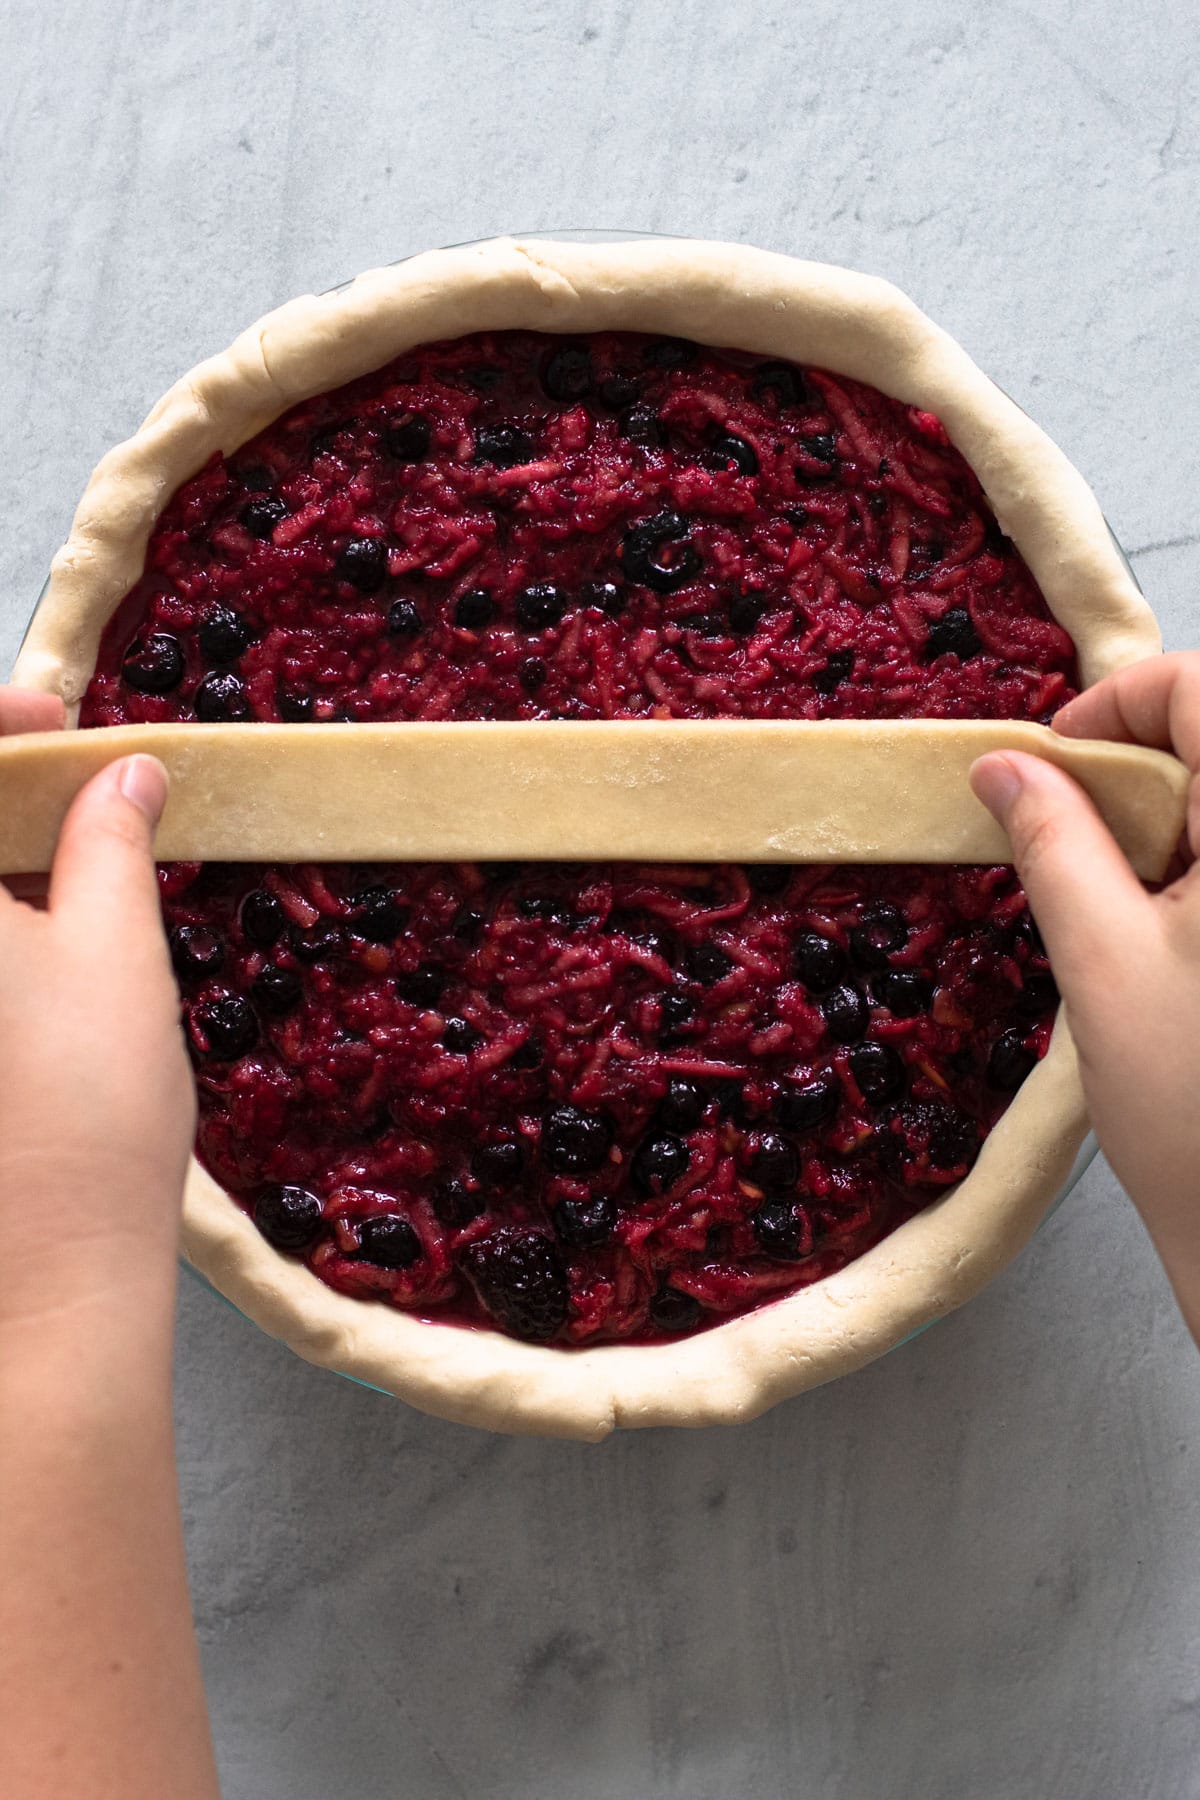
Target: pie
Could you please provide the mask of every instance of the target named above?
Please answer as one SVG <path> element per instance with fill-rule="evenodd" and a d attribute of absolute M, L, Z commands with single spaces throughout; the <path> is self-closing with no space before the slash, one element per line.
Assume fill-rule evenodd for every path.
<path fill-rule="evenodd" d="M 974 1292 L 1025 1240 L 1055 1193 L 1085 1126 L 1078 1076 L 1041 942 L 1009 866 L 592 863 L 561 860 L 443 864 L 165 864 L 162 899 L 200 1095 L 200 1126 L 184 1221 L 187 1255 L 241 1308 L 306 1354 L 446 1415 L 500 1427 L 598 1437 L 615 1425 L 738 1418 L 861 1363 Z M 948 339 L 885 283 L 752 250 L 707 244 L 528 245 L 500 242 L 426 256 L 279 310 L 177 386 L 92 478 L 19 662 L 17 680 L 62 691 L 83 728 L 180 721 L 329 723 L 678 719 L 1048 719 L 1083 683 L 1158 646 L 1155 628 L 1080 477 Z"/>

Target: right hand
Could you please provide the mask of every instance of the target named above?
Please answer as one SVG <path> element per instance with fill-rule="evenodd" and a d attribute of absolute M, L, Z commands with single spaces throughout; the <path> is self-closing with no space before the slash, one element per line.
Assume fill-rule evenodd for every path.
<path fill-rule="evenodd" d="M 1079 1057 L 1085 1093 L 1098 1141 L 1152 1235 L 1193 1336 L 1200 1343 L 1200 859 L 1200 651 L 1157 657 L 1125 668 L 1080 695 L 1055 716 L 1054 729 L 1067 736 L 1110 739 L 1173 750 L 1193 774 L 1181 874 L 1155 894 L 1146 892 L 1084 791 L 1066 773 L 1038 758 L 1010 751 L 988 753 L 971 769 L 972 788 L 1004 827 L 1059 985 Z"/>

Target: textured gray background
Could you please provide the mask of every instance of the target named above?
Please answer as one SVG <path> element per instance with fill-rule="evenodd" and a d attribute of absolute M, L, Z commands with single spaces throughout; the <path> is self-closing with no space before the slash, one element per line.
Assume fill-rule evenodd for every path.
<path fill-rule="evenodd" d="M 228 1800 L 729 1800 L 1174 1800 L 1199 1795 L 1200 1371 L 1132 1211 L 1098 1164 L 1016 1267 L 970 1308 L 864 1373 L 733 1432 L 629 1435 L 598 1448 L 500 1439 L 433 1421 L 300 1364 L 191 1284 L 181 1293 L 178 1389 L 182 1477 L 198 1620 Z M 591 223 L 723 236 L 883 272 L 916 296 L 1048 428 L 1094 483 L 1175 646 L 1198 642 L 1200 355 L 1196 319 L 1199 56 L 1190 10 L 1174 0 L 924 4 L 499 0 L 457 6 L 382 0 L 108 0 L 105 6 L 10 0 L 0 19 L 3 161 L 1 629 L 8 658 L 89 468 L 178 373 L 275 302 L 416 249 L 508 229 Z"/>

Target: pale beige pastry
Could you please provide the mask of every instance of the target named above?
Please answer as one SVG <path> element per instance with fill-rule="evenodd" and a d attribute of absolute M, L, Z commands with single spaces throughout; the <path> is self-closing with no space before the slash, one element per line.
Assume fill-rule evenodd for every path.
<path fill-rule="evenodd" d="M 75 709 L 90 677 L 102 628 L 141 571 L 148 535 L 163 504 L 215 451 L 230 452 L 295 402 L 371 370 L 415 344 L 481 329 L 518 327 L 567 332 L 622 328 L 667 333 L 826 367 L 935 413 L 979 477 L 1002 527 L 1017 544 L 1056 618 L 1074 638 L 1086 682 L 1158 648 L 1158 633 L 1083 480 L 1044 434 L 975 367 L 965 352 L 884 281 L 737 246 L 694 242 L 641 242 L 588 246 L 498 240 L 368 273 L 335 294 L 297 299 L 270 315 L 169 390 L 134 437 L 105 456 L 87 488 L 14 672 L 18 683 L 56 691 Z M 532 1346 L 495 1333 L 455 1329 L 337 1294 L 269 1246 L 242 1211 L 194 1164 L 186 1198 L 185 1245 L 193 1263 L 247 1314 L 309 1358 L 363 1378 L 437 1414 L 496 1428 L 598 1438 L 618 1424 L 697 1424 L 751 1417 L 777 1400 L 857 1367 L 976 1292 L 1029 1238 L 1069 1168 L 1086 1124 L 1074 1052 L 1061 1017 L 1048 1052 L 990 1135 L 970 1176 L 839 1274 L 693 1338 L 661 1345 L 569 1350 Z M 509 842 L 476 846 L 479 857 L 513 853 Z"/>

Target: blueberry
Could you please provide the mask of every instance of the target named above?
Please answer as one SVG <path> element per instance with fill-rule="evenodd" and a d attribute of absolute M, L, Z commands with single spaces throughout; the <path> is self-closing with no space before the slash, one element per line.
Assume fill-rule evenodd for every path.
<path fill-rule="evenodd" d="M 271 471 L 263 465 L 251 463 L 229 471 L 246 491 L 254 493 L 268 492 L 273 488 L 275 479 Z"/>
<path fill-rule="evenodd" d="M 853 651 L 843 650 L 832 653 L 821 668 L 815 671 L 810 678 L 813 687 L 818 693 L 829 695 L 842 683 L 848 679 L 852 673 L 854 660 Z"/>
<path fill-rule="evenodd" d="M 600 1247 L 611 1238 L 617 1219 L 616 1207 L 612 1199 L 605 1195 L 594 1195 L 585 1200 L 566 1198 L 559 1201 L 553 1209 L 551 1217 L 556 1234 L 561 1241 L 571 1247 L 583 1249 Z"/>
<path fill-rule="evenodd" d="M 634 1153 L 630 1166 L 630 1179 L 635 1190 L 643 1197 L 661 1195 L 677 1182 L 687 1171 L 690 1161 L 690 1153 L 685 1142 L 673 1133 L 659 1133 L 643 1140 Z"/>
<path fill-rule="evenodd" d="M 720 1116 L 741 1127 L 747 1126 L 751 1121 L 751 1114 L 742 1083 L 735 1078 L 725 1078 L 715 1084 L 713 1091 Z"/>
<path fill-rule="evenodd" d="M 517 426 L 510 424 L 478 426 L 475 435 L 474 460 L 476 464 L 489 464 L 505 469 L 519 466 L 534 460 L 533 444 L 527 434 Z"/>
<path fill-rule="evenodd" d="M 787 1139 L 774 1132 L 766 1132 L 761 1135 L 751 1159 L 750 1170 L 755 1182 L 767 1190 L 793 1187 L 799 1178 L 799 1157 L 795 1146 Z"/>
<path fill-rule="evenodd" d="M 307 931 L 293 926 L 289 933 L 289 943 L 293 953 L 302 962 L 313 964 L 324 961 L 331 961 L 340 954 L 344 946 L 343 932 L 335 924 L 322 923 Z"/>
<path fill-rule="evenodd" d="M 800 531 L 809 523 L 812 516 L 809 509 L 799 505 L 792 505 L 783 508 L 783 516 L 793 527 L 796 531 Z"/>
<path fill-rule="evenodd" d="M 644 448 L 660 448 L 666 443 L 666 433 L 660 418 L 653 408 L 642 402 L 629 407 L 618 420 L 618 427 L 622 435 L 631 443 Z"/>
<path fill-rule="evenodd" d="M 462 1254 L 462 1264 L 474 1286 L 480 1302 L 502 1328 L 519 1337 L 535 1342 L 551 1339 L 566 1320 L 569 1296 L 566 1272 L 553 1241 L 543 1233 L 519 1227 L 502 1227 L 489 1237 L 469 1246 Z"/>
<path fill-rule="evenodd" d="M 422 1255 L 422 1244 L 417 1232 L 408 1220 L 396 1214 L 382 1214 L 364 1220 L 359 1227 L 359 1259 L 389 1270 L 400 1270 L 410 1268 Z"/>
<path fill-rule="evenodd" d="M 477 630 L 486 627 L 494 617 L 495 607 L 491 594 L 484 588 L 474 588 L 462 594 L 454 605 L 454 625 L 462 629 Z"/>
<path fill-rule="evenodd" d="M 649 1315 L 651 1324 L 661 1331 L 674 1334 L 692 1329 L 699 1320 L 701 1313 L 701 1305 L 694 1297 L 670 1286 L 664 1286 L 657 1291 L 650 1302 Z"/>
<path fill-rule="evenodd" d="M 694 365 L 699 357 L 696 345 L 687 340 L 676 338 L 662 338 L 648 343 L 643 350 L 643 360 L 647 365 L 666 371 L 676 371 Z"/>
<path fill-rule="evenodd" d="M 837 462 L 838 458 L 836 435 L 822 433 L 799 438 L 801 446 L 809 456 L 815 460 L 831 466 Z"/>
<path fill-rule="evenodd" d="M 259 888 L 246 893 L 241 903 L 238 916 L 243 936 L 257 947 L 268 947 L 277 941 L 285 928 L 286 918 L 282 905 L 276 896 L 267 889 Z"/>
<path fill-rule="evenodd" d="M 427 963 L 406 974 L 399 975 L 396 980 L 397 995 L 407 1003 L 425 1010 L 436 1008 L 443 990 L 446 978 L 443 971 Z"/>
<path fill-rule="evenodd" d="M 249 707 L 242 682 L 232 673 L 214 673 L 205 677 L 196 688 L 192 697 L 192 703 L 197 719 L 204 722 L 236 722 L 248 719 Z"/>
<path fill-rule="evenodd" d="M 807 387 L 801 370 L 788 363 L 777 360 L 761 363 L 755 370 L 751 383 L 751 393 L 760 402 L 771 396 L 780 409 L 799 406 L 808 399 Z"/>
<path fill-rule="evenodd" d="M 518 625 L 523 632 L 535 633 L 558 624 L 566 610 L 567 600 L 563 590 L 553 583 L 546 582 L 534 584 L 523 589 L 516 595 L 515 610 Z"/>
<path fill-rule="evenodd" d="M 671 593 L 693 579 L 701 569 L 701 556 L 689 539 L 690 527 L 686 519 L 674 511 L 665 511 L 630 527 L 624 536 L 621 552 L 623 569 L 628 579 L 662 593 Z M 670 549 L 670 560 L 663 560 Z"/>
<path fill-rule="evenodd" d="M 586 608 L 596 609 L 611 617 L 620 616 L 627 604 L 627 595 L 623 587 L 612 581 L 593 581 L 584 584 L 579 591 L 579 604 Z"/>
<path fill-rule="evenodd" d="M 810 992 L 817 994 L 828 992 L 843 979 L 846 969 L 846 956 L 841 947 L 831 940 L 815 932 L 804 932 L 797 938 L 793 951 L 793 965 L 797 977 Z"/>
<path fill-rule="evenodd" d="M 753 446 L 746 440 L 732 433 L 722 433 L 717 435 L 709 449 L 703 453 L 701 460 L 705 466 L 713 469 L 746 476 L 758 474 L 760 465 L 758 456 Z"/>
<path fill-rule="evenodd" d="M 670 1077 L 665 1095 L 660 1102 L 655 1115 L 655 1123 L 668 1132 L 687 1133 L 697 1128 L 702 1122 L 707 1103 L 705 1095 L 694 1083 L 680 1077 Z"/>
<path fill-rule="evenodd" d="M 313 435 L 310 442 L 310 455 L 313 460 L 330 455 L 337 455 L 336 441 L 348 428 L 348 421 L 334 421 L 329 423 L 321 430 Z"/>
<path fill-rule="evenodd" d="M 903 1060 L 893 1048 L 881 1043 L 869 1042 L 856 1045 L 850 1052 L 849 1060 L 851 1071 L 862 1095 L 869 1104 L 880 1105 L 897 1097 L 906 1085 L 907 1074 Z"/>
<path fill-rule="evenodd" d="M 853 928 L 849 935 L 850 954 L 855 966 L 867 972 L 879 971 L 887 968 L 890 954 L 900 951 L 907 942 L 908 928 L 899 910 L 891 906 L 878 906 L 865 914 L 861 923 Z"/>
<path fill-rule="evenodd" d="M 522 895 L 517 903 L 517 909 L 522 917 L 556 923 L 569 923 L 573 917 L 569 905 L 562 899 L 552 895 L 534 892 Z"/>
<path fill-rule="evenodd" d="M 465 1019 L 458 1016 L 453 1016 L 446 1019 L 442 1036 L 443 1047 L 451 1054 L 469 1055 L 482 1042 L 482 1034 Z"/>
<path fill-rule="evenodd" d="M 584 345 L 564 344 L 553 351 L 544 362 L 541 371 L 542 386 L 550 399 L 566 404 L 572 404 L 585 398 L 591 391 L 593 380 L 590 352 Z"/>
<path fill-rule="evenodd" d="M 718 612 L 702 612 L 689 615 L 682 623 L 685 629 L 696 632 L 705 639 L 715 639 L 732 635 L 732 627 L 729 619 Z"/>
<path fill-rule="evenodd" d="M 614 410 L 619 410 L 628 406 L 636 397 L 638 389 L 636 381 L 628 375 L 615 371 L 600 382 L 598 390 L 599 397 L 604 405 Z"/>
<path fill-rule="evenodd" d="M 1024 973 L 1022 990 L 1014 1003 L 1015 1009 L 1023 1015 L 1032 1017 L 1044 1014 L 1058 1007 L 1059 991 L 1053 975 L 1033 971 Z"/>
<path fill-rule="evenodd" d="M 929 625 L 924 651 L 926 660 L 931 661 L 945 654 L 953 654 L 964 660 L 978 655 L 982 648 L 969 612 L 966 607 L 952 607 Z"/>
<path fill-rule="evenodd" d="M 452 934 L 457 940 L 468 943 L 477 941 L 483 929 L 485 921 L 483 913 L 465 902 L 457 911 L 451 923 Z"/>
<path fill-rule="evenodd" d="M 430 1191 L 429 1201 L 436 1218 L 445 1226 L 452 1229 L 460 1229 L 474 1220 L 486 1209 L 482 1194 L 472 1191 L 460 1176 L 448 1176 L 437 1182 Z"/>
<path fill-rule="evenodd" d="M 787 1131 L 798 1133 L 809 1132 L 833 1117 L 839 1107 L 841 1095 L 840 1084 L 832 1074 L 825 1074 L 802 1083 L 782 1085 L 773 1102 L 772 1115 L 776 1122 Z"/>
<path fill-rule="evenodd" d="M 363 891 L 354 896 L 355 913 L 352 928 L 355 933 L 373 943 L 393 942 L 403 929 L 409 912 L 402 896 L 397 890 L 378 885 Z"/>
<path fill-rule="evenodd" d="M 1010 1029 L 1002 1033 L 992 1046 L 987 1065 L 987 1079 L 990 1085 L 1003 1092 L 1015 1092 L 1036 1065 L 1038 1059 L 1035 1052 L 1028 1048 L 1018 1030 Z"/>
<path fill-rule="evenodd" d="M 862 1037 L 869 1022 L 870 1010 L 866 998 L 856 986 L 846 984 L 837 987 L 823 999 L 821 1008 L 828 1033 L 838 1043 L 851 1043 Z"/>
<path fill-rule="evenodd" d="M 176 637 L 166 632 L 154 632 L 130 645 L 123 658 L 122 675 L 127 685 L 139 692 L 147 694 L 163 694 L 177 687 L 183 676 L 185 665 L 183 651 Z"/>
<path fill-rule="evenodd" d="M 504 372 L 499 366 L 480 363 L 462 371 L 463 378 L 475 391 L 486 392 L 495 389 L 502 381 Z"/>
<path fill-rule="evenodd" d="M 674 1038 L 694 1022 L 695 1008 L 692 1002 L 684 993 L 668 992 L 660 999 L 660 1039 L 665 1042 Z"/>
<path fill-rule="evenodd" d="M 421 414 L 410 412 L 403 412 L 389 418 L 384 426 L 383 443 L 386 453 L 398 461 L 409 463 L 419 462 L 427 456 L 431 440 L 431 425 L 429 420 Z"/>
<path fill-rule="evenodd" d="M 731 600 L 728 611 L 729 625 L 734 634 L 738 636 L 748 636 L 757 626 L 765 609 L 766 603 L 762 596 L 749 592 L 741 592 Z"/>
<path fill-rule="evenodd" d="M 183 925 L 170 934 L 170 947 L 172 962 L 178 976 L 182 979 L 207 979 L 219 971 L 224 961 L 224 945 L 219 936 L 208 927 Z"/>
<path fill-rule="evenodd" d="M 266 963 L 254 979 L 252 990 L 256 1002 L 262 1011 L 279 1017 L 288 1012 L 299 1002 L 303 990 L 300 976 L 294 971 L 273 963 Z"/>
<path fill-rule="evenodd" d="M 255 538 L 264 541 L 269 540 L 278 524 L 289 515 L 286 503 L 277 496 L 262 496 L 251 501 L 243 508 L 239 516 L 241 525 Z"/>
<path fill-rule="evenodd" d="M 752 891 L 762 896 L 773 896 L 782 893 L 790 882 L 792 870 L 790 865 L 779 863 L 745 864 L 745 874 Z"/>
<path fill-rule="evenodd" d="M 253 1008 L 243 996 L 230 993 L 193 1007 L 188 1018 L 192 1044 L 201 1055 L 220 1061 L 232 1061 L 252 1048 L 258 1037 L 258 1024 Z"/>
<path fill-rule="evenodd" d="M 783 1199 L 765 1201 L 751 1217 L 751 1224 L 760 1247 L 764 1253 L 778 1260 L 799 1261 L 812 1253 L 813 1231 L 811 1221 L 804 1207 L 799 1202 Z"/>
<path fill-rule="evenodd" d="M 310 719 L 314 711 L 314 700 L 312 694 L 293 688 L 284 687 L 279 690 L 277 697 L 277 706 L 282 719 L 289 722 L 302 722 Z"/>
<path fill-rule="evenodd" d="M 516 1139 L 503 1139 L 491 1144 L 481 1146 L 475 1151 L 471 1165 L 473 1174 L 482 1182 L 493 1188 L 504 1190 L 514 1186 L 522 1172 L 524 1156 L 521 1144 Z"/>
<path fill-rule="evenodd" d="M 878 976 L 872 985 L 876 1000 L 899 1018 L 915 1017 L 928 1009 L 932 1002 L 933 993 L 932 984 L 926 976 L 912 970 L 888 970 Z"/>
<path fill-rule="evenodd" d="M 252 640 L 253 633 L 243 617 L 232 609 L 218 604 L 211 609 L 199 627 L 198 642 L 203 655 L 211 662 L 221 664 L 235 662 Z"/>
<path fill-rule="evenodd" d="M 517 673 L 518 681 L 524 691 L 531 694 L 540 690 L 545 684 L 548 675 L 547 664 L 540 658 L 532 657 L 526 659 L 519 665 Z"/>
<path fill-rule="evenodd" d="M 380 539 L 366 537 L 352 538 L 337 558 L 335 571 L 338 578 L 349 583 L 364 594 L 376 592 L 384 583 L 387 573 L 387 548 Z"/>
<path fill-rule="evenodd" d="M 387 631 L 390 636 L 398 638 L 410 637 L 420 633 L 423 623 L 420 611 L 415 601 L 408 597 L 403 596 L 393 601 L 389 609 L 387 621 Z"/>
<path fill-rule="evenodd" d="M 515 1050 L 510 1059 L 509 1067 L 518 1071 L 529 1071 L 538 1069 L 542 1066 L 545 1056 L 544 1047 L 536 1037 L 530 1037 Z"/>
<path fill-rule="evenodd" d="M 688 949 L 685 954 L 685 968 L 690 978 L 706 986 L 714 985 L 730 972 L 733 964 L 728 955 L 715 944 L 706 942 Z"/>
<path fill-rule="evenodd" d="M 542 1160 L 551 1171 L 566 1174 L 587 1174 L 599 1169 L 607 1160 L 613 1136 L 611 1124 L 603 1115 L 587 1112 L 569 1104 L 557 1104 L 545 1114 L 541 1142 Z"/>
<path fill-rule="evenodd" d="M 265 1238 L 278 1250 L 297 1252 L 310 1248 L 320 1234 L 322 1222 L 322 1203 L 315 1194 L 298 1186 L 284 1184 L 270 1187 L 262 1192 L 254 1205 L 253 1214 L 254 1223 Z"/>

